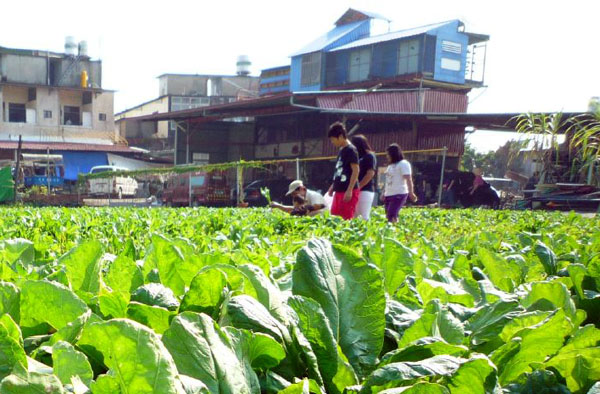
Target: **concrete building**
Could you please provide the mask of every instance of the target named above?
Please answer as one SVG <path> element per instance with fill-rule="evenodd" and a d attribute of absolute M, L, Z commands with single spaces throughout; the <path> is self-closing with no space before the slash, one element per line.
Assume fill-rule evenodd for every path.
<path fill-rule="evenodd" d="M 130 118 L 152 114 L 184 110 L 230 103 L 239 100 L 251 99 L 258 96 L 259 84 L 259 78 L 246 75 L 240 71 L 238 75 L 205 75 L 183 74 L 164 74 L 159 76 L 159 96 L 155 99 L 125 110 L 115 114 L 116 123 L 119 135 L 128 141 L 130 145 L 147 149 L 158 155 L 173 156 L 173 147 L 175 143 L 177 126 L 175 122 L 162 123 L 141 122 Z"/>
<path fill-rule="evenodd" d="M 102 89 L 102 65 L 100 60 L 92 60 L 82 47 L 79 53 L 56 53 L 47 51 L 0 48 L 0 141 L 16 141 L 20 134 L 24 141 L 36 142 L 86 143 L 115 144 L 115 131 L 113 101 L 113 91 Z"/>
<path fill-rule="evenodd" d="M 64 164 L 64 181 L 76 182 L 79 173 L 88 173 L 92 166 L 109 164 L 108 155 L 119 155 L 127 157 L 140 156 L 140 152 L 132 149 L 120 141 L 116 131 L 114 119 L 114 91 L 102 89 L 102 62 L 91 58 L 87 53 L 87 45 L 84 41 L 76 44 L 72 38 L 67 37 L 64 53 L 37 50 L 0 48 L 0 160 L 12 161 L 16 158 L 19 136 L 22 140 L 21 153 L 50 153 L 61 156 Z"/>

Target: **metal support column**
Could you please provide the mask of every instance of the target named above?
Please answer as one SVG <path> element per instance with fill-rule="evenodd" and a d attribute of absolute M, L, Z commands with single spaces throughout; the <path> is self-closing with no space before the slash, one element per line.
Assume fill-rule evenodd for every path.
<path fill-rule="evenodd" d="M 50 196 L 51 185 L 50 170 L 50 159 L 49 152 L 50 150 L 48 146 L 47 148 L 47 166 L 46 170 L 47 186 L 47 195 Z"/>
<path fill-rule="evenodd" d="M 18 145 L 16 153 L 16 165 L 14 177 L 14 197 L 13 202 L 16 203 L 17 201 L 17 196 L 18 184 L 20 172 L 20 161 L 22 146 L 22 135 L 19 135 Z"/>
<path fill-rule="evenodd" d="M 438 207 L 441 207 L 443 189 L 443 185 L 444 175 L 446 156 L 447 152 L 447 147 L 443 147 L 442 160 L 441 171 L 439 187 L 438 203 Z"/>
<path fill-rule="evenodd" d="M 300 163 L 299 158 L 296 158 L 296 179 L 301 179 L 300 174 Z"/>

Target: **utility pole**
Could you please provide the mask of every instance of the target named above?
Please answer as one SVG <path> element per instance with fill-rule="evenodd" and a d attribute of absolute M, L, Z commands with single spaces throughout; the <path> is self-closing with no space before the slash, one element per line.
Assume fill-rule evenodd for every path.
<path fill-rule="evenodd" d="M 20 161 L 22 146 L 22 135 L 19 135 L 19 137 L 16 158 L 16 165 L 14 177 L 14 194 L 13 198 L 14 198 L 13 202 L 16 203 L 17 199 L 17 192 L 19 176 L 20 168 Z"/>

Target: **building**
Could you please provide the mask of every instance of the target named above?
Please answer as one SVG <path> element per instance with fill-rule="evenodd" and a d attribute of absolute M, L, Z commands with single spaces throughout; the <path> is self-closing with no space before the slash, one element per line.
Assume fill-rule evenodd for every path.
<path fill-rule="evenodd" d="M 388 20 L 375 14 L 349 9 L 335 24 L 333 29 L 315 40 L 291 56 L 291 67 L 290 90 L 296 92 L 346 89 L 362 87 L 367 88 L 379 85 L 384 88 L 420 88 L 427 87 L 466 92 L 475 87 L 483 86 L 486 46 L 490 36 L 466 32 L 464 23 L 458 20 L 454 20 L 391 32 L 383 32 Z"/>
<path fill-rule="evenodd" d="M 0 141 L 16 141 L 20 134 L 25 141 L 38 142 L 87 143 L 115 144 L 115 131 L 113 101 L 114 91 L 102 89 L 102 64 L 100 60 L 92 60 L 87 54 L 86 44 L 82 42 L 78 53 L 72 50 L 74 43 L 69 41 L 65 47 L 71 52 L 61 53 L 35 50 L 13 49 L 0 47 L 0 100 L 2 109 L 0 113 Z"/>
<path fill-rule="evenodd" d="M 259 84 L 259 78 L 247 75 L 245 70 L 240 69 L 237 75 L 200 75 L 178 74 L 164 74 L 158 77 L 159 83 L 159 96 L 155 99 L 115 114 L 117 128 L 120 136 L 128 141 L 130 145 L 151 150 L 155 154 L 173 157 L 173 149 L 177 127 L 176 122 L 162 123 L 145 123 L 130 119 L 136 117 L 150 114 L 184 110 L 229 103 L 239 100 L 244 100 L 258 96 Z M 238 67 L 246 67 L 245 63 Z"/>
<path fill-rule="evenodd" d="M 64 53 L 37 50 L 0 48 L 0 160 L 15 160 L 20 135 L 22 142 L 22 153 L 49 153 L 62 155 L 65 166 L 65 180 L 76 181 L 78 173 L 87 173 L 92 166 L 108 163 L 107 154 L 131 156 L 139 153 L 120 142 L 115 132 L 113 90 L 102 89 L 102 62 L 91 58 L 87 52 L 87 44 L 84 40 L 78 44 L 70 37 L 66 38 Z"/>
<path fill-rule="evenodd" d="M 262 70 L 260 77 L 259 92 L 260 96 L 270 95 L 290 91 L 290 72 L 291 68 L 288 64 L 287 66 L 281 66 Z"/>
<path fill-rule="evenodd" d="M 381 152 L 392 142 L 399 142 L 404 150 L 422 151 L 410 157 L 420 174 L 427 174 L 428 181 L 435 187 L 443 160 L 448 168 L 457 168 L 464 149 L 465 127 L 499 127 L 506 130 L 507 117 L 494 115 L 478 116 L 467 115 L 469 90 L 483 86 L 483 70 L 487 35 L 466 32 L 464 24 L 456 20 L 393 32 L 389 32 L 389 20 L 376 14 L 349 9 L 336 22 L 334 28 L 292 55 L 290 65 L 266 69 L 261 72 L 260 98 L 205 107 L 144 116 L 135 120 L 151 124 L 171 122 L 180 125 L 182 138 L 177 139 L 176 157 L 190 157 L 208 154 L 211 162 L 236 160 L 311 159 L 300 166 L 300 175 L 312 188 L 326 189 L 330 180 L 332 162 L 325 158 L 337 154 L 326 138 L 327 128 L 333 121 L 344 120 L 348 127 L 366 135 L 375 150 Z M 297 176 L 297 167 L 293 160 L 277 166 L 269 175 L 289 179 Z M 234 130 L 228 126 L 229 119 L 245 116 L 249 121 Z M 219 128 L 230 132 L 214 133 Z"/>

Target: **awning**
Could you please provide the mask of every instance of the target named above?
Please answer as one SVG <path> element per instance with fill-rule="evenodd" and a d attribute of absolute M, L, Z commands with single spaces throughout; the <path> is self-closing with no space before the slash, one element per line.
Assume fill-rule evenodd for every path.
<path fill-rule="evenodd" d="M 103 152 L 84 152 L 62 151 L 58 153 L 63 155 L 63 162 L 65 169 L 65 174 L 64 179 L 74 181 L 78 179 L 78 174 L 88 174 L 92 167 L 100 165 L 108 165 L 107 154 Z"/>

